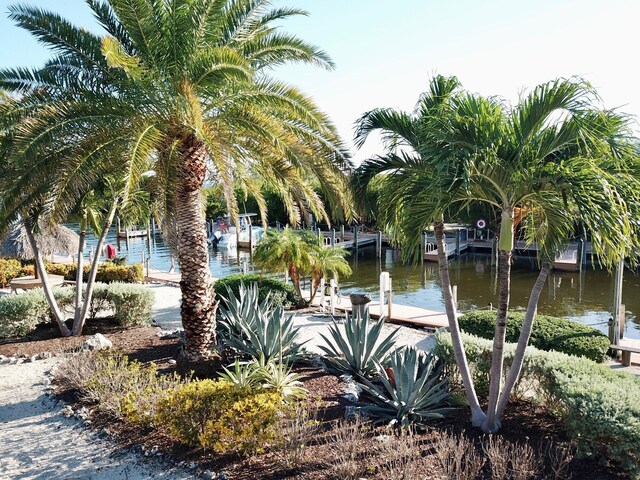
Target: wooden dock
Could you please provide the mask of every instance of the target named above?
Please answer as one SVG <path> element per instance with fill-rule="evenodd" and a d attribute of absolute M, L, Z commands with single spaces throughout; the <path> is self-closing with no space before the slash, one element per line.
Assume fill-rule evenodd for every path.
<path fill-rule="evenodd" d="M 166 272 L 158 270 L 149 269 L 145 276 L 145 282 L 152 283 L 168 283 L 179 284 L 181 280 L 181 274 L 178 272 Z"/>
<path fill-rule="evenodd" d="M 391 308 L 391 316 L 388 315 L 388 305 L 384 306 L 384 315 L 388 322 L 432 329 L 448 327 L 448 322 L 446 313 L 417 307 L 392 303 Z M 343 313 L 352 311 L 352 306 L 349 297 L 340 296 L 335 305 L 335 310 Z M 373 318 L 380 318 L 381 314 L 380 309 L 380 303 L 377 301 L 373 301 L 368 304 L 369 315 Z M 311 305 L 321 306 L 321 299 L 320 295 L 316 295 Z M 329 302 L 329 298 L 325 296 L 325 302 Z M 325 308 L 329 308 L 325 303 Z M 308 295 L 308 292 L 303 292 Z"/>

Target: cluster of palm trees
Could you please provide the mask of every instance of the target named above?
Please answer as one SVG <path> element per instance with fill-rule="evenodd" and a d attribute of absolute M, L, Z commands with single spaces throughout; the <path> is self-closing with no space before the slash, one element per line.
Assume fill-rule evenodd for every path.
<path fill-rule="evenodd" d="M 404 248 L 407 256 L 418 255 L 421 237 L 426 228 L 433 227 L 437 241 L 440 279 L 456 357 L 472 412 L 472 422 L 488 433 L 500 429 L 500 419 L 521 369 L 541 291 L 555 259 L 577 232 L 588 233 L 594 257 L 604 266 L 612 268 L 625 258 L 635 262 L 639 241 L 640 214 L 637 148 L 629 131 L 629 119 L 623 115 L 598 107 L 598 98 L 592 87 L 580 79 L 561 79 L 538 86 L 513 107 L 496 98 L 487 98 L 465 91 L 455 77 L 435 76 L 412 113 L 388 109 L 377 109 L 364 114 L 358 122 L 356 140 L 360 146 L 372 131 L 380 131 L 390 147 L 385 154 L 366 161 L 355 173 L 353 180 L 361 198 L 375 180 L 378 193 L 378 219 Z M 485 204 L 493 211 L 499 233 L 498 250 L 499 289 L 488 405 L 486 411 L 481 408 L 471 377 L 455 314 L 445 252 L 444 220 L 478 204 Z M 511 261 L 516 233 L 529 244 L 537 243 L 540 272 L 531 292 L 526 315 L 513 363 L 508 373 L 503 372 L 506 319 L 509 306 Z"/>
<path fill-rule="evenodd" d="M 52 57 L 42 68 L 0 70 L 0 232 L 21 219 L 31 234 L 42 225 L 80 217 L 82 226 L 94 223 L 102 244 L 116 214 L 139 216 L 142 205 L 158 219 L 180 263 L 185 353 L 190 360 L 206 358 L 214 344 L 217 301 L 213 292 L 203 214 L 202 186 L 215 184 L 223 190 L 230 215 L 238 223 L 238 190 L 254 196 L 264 223 L 268 213 L 261 187 L 266 184 L 281 197 L 293 225 L 310 214 L 329 222 L 329 209 L 335 219 L 352 220 L 355 198 L 365 199 L 373 185 L 378 195 L 377 221 L 403 248 L 407 257 L 418 258 L 422 232 L 433 227 L 438 242 L 441 282 L 456 355 L 475 424 L 490 432 L 495 432 L 522 364 L 542 287 L 554 259 L 577 231 L 589 232 L 594 255 L 607 267 L 616 264 L 640 247 L 638 164 L 626 116 L 599 107 L 594 89 L 579 79 L 558 80 L 537 87 L 516 105 L 466 92 L 455 77 L 435 76 L 412 113 L 380 108 L 367 113 L 357 122 L 356 145 L 362 145 L 372 131 L 381 131 L 388 146 L 386 153 L 365 162 L 349 179 L 344 172 L 352 170 L 349 157 L 332 123 L 305 94 L 271 76 L 271 69 L 286 62 L 302 62 L 333 69 L 333 63 L 323 51 L 275 28 L 281 21 L 306 12 L 286 7 L 274 8 L 265 0 L 86 0 L 103 32 L 101 36 L 75 26 L 57 14 L 28 6 L 11 6 L 10 17 L 52 51 Z M 499 296 L 488 407 L 484 412 L 475 393 L 454 311 L 444 247 L 444 220 L 478 204 L 487 205 L 499 227 Z M 503 356 L 512 252 L 515 232 L 539 246 L 540 274 L 533 288 L 516 356 L 503 386 Z M 290 266 L 302 264 L 315 279 L 345 268 L 335 258 L 319 262 L 264 255 L 264 266 L 288 271 L 300 294 L 300 272 Z M 84 299 L 78 287 L 75 326 L 70 330 L 57 318 L 63 334 L 80 334 L 96 273 L 93 265 Z M 285 231 L 292 252 L 305 239 Z M 267 236 L 265 244 L 277 249 L 282 238 Z M 312 186 L 318 183 L 327 202 L 327 209 Z M 47 289 L 42 258 L 35 259 Z M 93 208 L 95 196 L 107 201 Z M 55 313 L 55 298 L 48 296 Z"/>
<path fill-rule="evenodd" d="M 323 51 L 275 28 L 278 22 L 306 12 L 286 7 L 275 8 L 263 0 L 86 0 L 105 35 L 97 35 L 74 25 L 55 13 L 24 5 L 10 7 L 10 17 L 52 51 L 54 56 L 41 68 L 0 70 L 0 88 L 4 89 L 0 111 L 1 156 L 2 168 L 0 227 L 21 219 L 33 230 L 42 222 L 64 222 L 91 192 L 111 189 L 114 200 L 104 215 L 101 232 L 107 232 L 117 211 L 127 211 L 145 182 L 152 206 L 178 258 L 182 276 L 182 317 L 186 339 L 185 355 L 196 360 L 207 355 L 214 341 L 216 302 L 212 287 L 200 189 L 206 182 L 222 185 L 231 217 L 237 220 L 238 209 L 234 186 L 239 184 L 256 198 L 264 222 L 267 207 L 255 179 L 261 177 L 281 196 L 293 223 L 309 213 L 328 220 L 326 210 L 310 183 L 317 179 L 336 216 L 350 216 L 347 181 L 342 171 L 351 165 L 333 125 L 306 94 L 269 76 L 270 69 L 287 62 L 304 62 L 332 69 L 333 63 Z M 70 334 L 60 319 L 62 334 Z"/>

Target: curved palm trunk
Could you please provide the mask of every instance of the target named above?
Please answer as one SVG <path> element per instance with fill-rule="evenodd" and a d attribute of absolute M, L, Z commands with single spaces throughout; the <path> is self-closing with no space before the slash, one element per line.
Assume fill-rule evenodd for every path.
<path fill-rule="evenodd" d="M 443 298 L 451 335 L 454 354 L 462 379 L 466 395 L 470 405 L 472 416 L 472 426 L 479 426 L 485 421 L 485 415 L 481 408 L 477 397 L 461 337 L 459 326 L 456 316 L 451 287 L 444 241 L 444 224 L 442 220 L 434 224 L 437 248 L 439 268 L 439 274 L 443 292 Z"/>
<path fill-rule="evenodd" d="M 58 306 L 53 293 L 52 288 L 48 280 L 47 272 L 34 236 L 33 231 L 33 226 L 28 219 L 24 219 L 25 230 L 31 247 L 34 253 L 36 269 L 40 276 L 45 297 L 53 314 L 54 320 L 58 326 L 62 336 L 70 336 L 71 332 L 65 324 L 63 315 Z"/>
<path fill-rule="evenodd" d="M 101 235 L 96 246 L 96 254 L 92 260 L 91 267 L 87 280 L 87 284 L 84 302 L 79 317 L 74 320 L 73 331 L 73 335 L 81 335 L 91 304 L 99 262 L 100 254 L 104 245 L 109 230 L 113 222 L 115 215 L 117 204 L 115 200 L 104 222 Z"/>
<path fill-rule="evenodd" d="M 532 289 L 518 342 L 511 367 L 508 372 L 503 390 L 500 396 L 497 408 L 496 417 L 500 419 L 505 409 L 512 391 L 519 376 L 522 368 L 526 348 L 528 345 L 532 330 L 533 324 L 537 311 L 538 301 L 547 278 L 552 266 L 548 263 L 544 263 Z"/>
<path fill-rule="evenodd" d="M 487 412 L 487 417 L 481 428 L 486 433 L 494 433 L 498 431 L 501 425 L 497 415 L 497 404 L 501 390 L 504 358 L 504 348 L 506 332 L 506 326 L 510 294 L 510 283 L 511 261 L 513 246 L 513 213 L 504 209 L 502 214 L 499 247 L 498 271 L 499 277 L 499 292 L 496 323 L 494 335 L 491 370 L 490 375 L 489 396 Z"/>
<path fill-rule="evenodd" d="M 217 305 L 210 270 L 207 237 L 200 190 L 205 180 L 207 151 L 205 146 L 194 135 L 189 135 L 181 141 L 179 148 L 181 159 L 178 175 L 179 182 L 175 194 L 175 208 L 177 228 L 177 241 L 178 257 L 181 274 L 180 284 L 182 296 L 181 317 L 185 335 L 185 342 L 183 354 L 188 361 L 201 361 L 210 356 L 212 347 L 215 343 L 216 315 Z"/>
<path fill-rule="evenodd" d="M 74 314 L 74 326 L 73 330 L 75 331 L 77 323 L 80 321 L 82 308 L 82 295 L 84 259 L 84 251 L 86 239 L 86 231 L 87 215 L 85 210 L 81 219 L 79 236 L 76 275 Z"/>
<path fill-rule="evenodd" d="M 297 269 L 292 262 L 289 266 L 289 275 L 291 279 L 294 289 L 301 300 L 304 305 L 307 301 L 304 299 L 300 284 L 300 277 L 299 273 Z"/>

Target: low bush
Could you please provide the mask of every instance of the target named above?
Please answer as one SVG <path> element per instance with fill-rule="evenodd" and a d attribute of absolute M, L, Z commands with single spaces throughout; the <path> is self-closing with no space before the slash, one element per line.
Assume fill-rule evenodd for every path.
<path fill-rule="evenodd" d="M 228 294 L 228 288 L 238 297 L 241 284 L 248 285 L 254 283 L 258 284 L 259 297 L 259 301 L 263 301 L 268 295 L 273 306 L 280 306 L 284 307 L 301 305 L 301 300 L 294 290 L 293 286 L 278 280 L 261 276 L 257 274 L 236 274 L 217 280 L 214 286 L 216 294 L 226 298 Z M 222 300 L 222 306 L 224 306 L 224 300 Z"/>
<path fill-rule="evenodd" d="M 536 315 L 530 341 L 531 345 L 543 350 L 552 350 L 576 356 L 582 356 L 598 362 L 604 361 L 610 343 L 606 335 L 596 329 L 580 323 L 566 319 L 542 315 Z M 460 328 L 467 333 L 488 339 L 493 339 L 496 317 L 496 311 L 476 311 L 466 314 L 459 318 Z M 524 312 L 509 312 L 507 320 L 506 335 L 506 342 L 517 342 L 520 334 L 524 316 Z"/>
<path fill-rule="evenodd" d="M 590 360 L 555 352 L 547 352 L 531 347 L 527 349 L 519 383 L 520 389 L 524 384 L 532 398 L 542 401 L 556 412 L 564 421 L 568 435 L 577 443 L 577 456 L 590 456 L 636 476 L 640 475 L 640 452 L 637 448 L 640 442 L 640 379 L 624 372 L 618 372 Z M 475 380 L 480 384 L 487 384 L 491 361 L 492 341 L 464 334 L 465 351 Z M 435 353 L 447 361 L 450 379 L 455 382 L 457 375 L 450 334 L 438 333 Z M 506 344 L 505 349 L 505 371 L 511 365 L 516 344 Z"/>
<path fill-rule="evenodd" d="M 104 283 L 120 282 L 129 283 L 138 283 L 144 281 L 144 273 L 142 264 L 124 265 L 119 265 L 112 262 L 105 261 L 98 266 L 98 270 L 96 274 L 96 281 Z M 77 264 L 59 264 L 46 262 L 46 271 L 51 274 L 60 275 L 64 276 L 65 280 L 72 281 L 76 280 Z M 83 280 L 86 283 L 90 269 L 90 265 L 85 265 L 84 269 Z"/>
<path fill-rule="evenodd" d="M 0 287 L 5 287 L 12 279 L 20 276 L 22 268 L 21 264 L 18 260 L 12 259 L 0 259 Z"/>
<path fill-rule="evenodd" d="M 278 415 L 282 407 L 282 397 L 277 393 L 240 388 L 230 382 L 223 380 L 201 380 L 191 382 L 180 387 L 171 392 L 159 402 L 156 421 L 158 425 L 167 429 L 168 433 L 190 446 L 198 446 L 220 453 L 232 451 L 240 453 L 249 453 L 259 451 L 278 439 L 277 427 Z"/>
<path fill-rule="evenodd" d="M 6 295 L 0 298 L 0 338 L 26 336 L 33 332 L 38 324 L 48 321 L 50 317 L 50 309 L 44 295 L 39 291 L 31 291 L 18 295 Z"/>
<path fill-rule="evenodd" d="M 154 302 L 154 295 L 153 291 L 140 285 L 134 285 L 122 283 L 96 284 L 90 308 L 89 319 L 95 318 L 100 312 L 107 310 L 113 311 L 115 318 L 119 324 L 125 327 L 150 325 L 151 319 L 151 312 Z M 0 298 L 0 338 L 20 336 L 26 336 L 33 332 L 39 324 L 51 321 L 52 313 L 41 288 L 16 295 L 7 295 Z M 75 299 L 75 291 L 74 287 L 53 288 L 54 296 L 60 308 L 64 311 L 68 312 L 72 311 Z"/>

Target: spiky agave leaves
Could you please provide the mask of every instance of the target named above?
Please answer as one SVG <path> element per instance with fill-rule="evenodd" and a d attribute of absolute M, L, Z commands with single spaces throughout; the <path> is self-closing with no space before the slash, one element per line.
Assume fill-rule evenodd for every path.
<path fill-rule="evenodd" d="M 444 363 L 433 354 L 420 351 L 414 347 L 404 347 L 393 352 L 389 357 L 389 369 L 379 368 L 380 373 L 378 379 L 379 385 L 365 378 L 360 378 L 360 384 L 371 403 L 366 409 L 370 415 L 380 422 L 396 422 L 403 427 L 412 423 L 424 423 L 430 419 L 441 418 L 453 410 L 448 403 L 450 392 L 448 384 L 443 372 Z"/>
<path fill-rule="evenodd" d="M 379 369 L 378 363 L 383 363 L 390 351 L 394 348 L 398 328 L 382 340 L 381 336 L 384 320 L 380 319 L 369 327 L 369 315 L 367 311 L 362 319 L 356 315 L 348 315 L 344 323 L 344 336 L 336 321 L 328 328 L 333 341 L 329 340 L 324 334 L 320 335 L 328 346 L 319 346 L 328 355 L 326 359 L 332 368 L 341 373 L 348 373 L 358 377 L 370 377 L 376 374 Z"/>
<path fill-rule="evenodd" d="M 268 295 L 261 303 L 258 298 L 258 285 L 254 284 L 247 286 L 241 284 L 238 297 L 229 289 L 226 304 L 223 310 L 224 319 L 220 322 L 225 330 L 225 344 L 242 354 L 247 355 L 257 360 L 264 356 L 264 364 L 274 359 L 279 361 L 294 362 L 300 354 L 302 345 L 298 340 L 299 328 L 294 328 L 292 314 L 285 314 L 282 306 L 274 307 L 271 303 Z"/>

